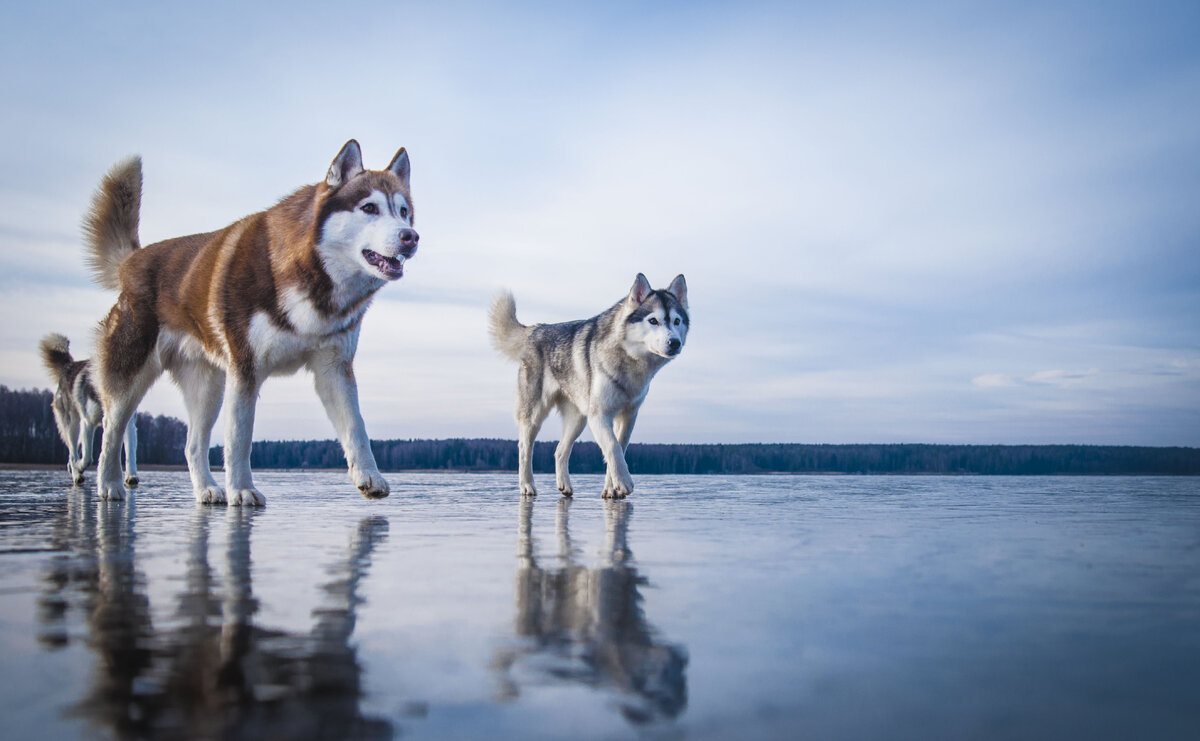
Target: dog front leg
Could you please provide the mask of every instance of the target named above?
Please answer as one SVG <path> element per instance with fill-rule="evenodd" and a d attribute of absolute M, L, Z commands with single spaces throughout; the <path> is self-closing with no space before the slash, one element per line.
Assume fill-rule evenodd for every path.
<path fill-rule="evenodd" d="M 252 435 L 257 398 L 260 385 L 256 379 L 241 378 L 236 371 L 230 370 L 226 377 L 226 396 L 229 400 L 229 413 L 227 418 L 225 456 L 226 494 L 229 505 L 241 505 L 260 506 L 265 504 L 265 498 L 254 486 L 250 465 Z"/>
<path fill-rule="evenodd" d="M 633 483 L 625 459 L 622 447 L 613 430 L 614 418 L 612 414 L 596 410 L 589 417 L 589 425 L 593 435 L 604 456 L 606 464 L 606 485 L 602 497 L 623 498 L 633 491 Z"/>
<path fill-rule="evenodd" d="M 310 367 L 314 374 L 316 390 L 334 427 L 347 459 L 350 479 L 364 496 L 370 498 L 382 498 L 389 495 L 390 487 L 379 471 L 373 455 L 360 411 L 356 382 L 351 362 L 343 358 L 318 358 Z"/>
<path fill-rule="evenodd" d="M 623 410 L 614 417 L 614 432 L 623 454 L 627 454 L 628 447 L 637 415 L 638 410 L 636 408 Z M 614 491 L 615 483 L 611 470 L 606 470 L 605 491 Z"/>

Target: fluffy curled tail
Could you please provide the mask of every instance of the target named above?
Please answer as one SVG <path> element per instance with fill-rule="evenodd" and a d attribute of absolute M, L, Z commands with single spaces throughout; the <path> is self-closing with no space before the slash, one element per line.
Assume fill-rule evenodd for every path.
<path fill-rule="evenodd" d="M 97 283 L 112 290 L 119 290 L 118 266 L 139 247 L 138 229 L 142 184 L 141 158 L 135 155 L 122 160 L 113 166 L 102 180 L 92 200 L 91 206 L 83 224 L 84 237 L 87 244 L 89 266 Z"/>
<path fill-rule="evenodd" d="M 69 350 L 69 341 L 64 335 L 56 333 L 47 334 L 41 341 L 40 348 L 43 362 L 56 382 L 60 382 L 64 376 L 68 368 L 74 361 Z"/>
<path fill-rule="evenodd" d="M 503 355 L 514 360 L 519 359 L 525 342 L 529 335 L 531 328 L 523 325 L 517 320 L 514 296 L 508 291 L 503 291 L 494 297 L 489 314 L 489 325 L 493 346 Z"/>

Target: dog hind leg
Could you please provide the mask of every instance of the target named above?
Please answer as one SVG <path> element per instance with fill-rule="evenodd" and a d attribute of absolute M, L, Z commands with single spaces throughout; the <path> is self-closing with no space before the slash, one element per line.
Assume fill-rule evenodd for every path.
<path fill-rule="evenodd" d="M 60 436 L 68 450 L 68 472 L 76 485 L 83 484 L 82 475 L 77 471 L 79 444 L 79 419 L 65 405 L 60 403 L 61 398 L 56 395 L 53 406 L 53 410 Z"/>
<path fill-rule="evenodd" d="M 137 446 L 137 413 L 135 408 L 133 416 L 126 427 L 124 438 L 125 476 L 125 482 L 127 486 L 137 486 L 140 482 L 136 464 L 137 456 L 136 450 Z"/>
<path fill-rule="evenodd" d="M 587 419 L 574 404 L 565 400 L 559 404 L 559 410 L 563 420 L 563 431 L 555 452 L 555 467 L 557 487 L 564 496 L 573 496 L 573 491 L 569 475 L 569 458 L 575 441 L 586 425 Z"/>
<path fill-rule="evenodd" d="M 516 417 L 519 431 L 518 450 L 519 484 L 522 496 L 537 496 L 532 473 L 532 460 L 535 438 L 549 411 L 549 406 L 542 397 L 542 384 L 540 374 L 524 364 L 518 372 L 518 395 Z"/>
<path fill-rule="evenodd" d="M 224 372 L 201 360 L 182 364 L 172 369 L 172 378 L 182 391 L 189 417 L 185 453 L 196 502 L 203 504 L 218 504 L 226 502 L 226 494 L 212 475 L 209 459 L 209 449 L 212 429 L 222 405 L 225 383 Z"/>
<path fill-rule="evenodd" d="M 107 382 L 102 382 L 106 386 L 102 392 L 106 405 L 103 421 L 103 434 L 98 466 L 99 496 L 104 500 L 124 500 L 125 492 L 120 463 L 120 456 L 127 428 L 132 422 L 132 418 L 142 398 L 162 371 L 156 358 L 148 358 L 137 374 L 126 383 L 115 388 L 109 387 Z"/>
<path fill-rule="evenodd" d="M 226 493 L 228 504 L 235 506 L 241 505 L 260 506 L 265 505 L 266 499 L 254 486 L 250 464 L 255 409 L 259 390 L 261 385 L 256 379 L 241 378 L 235 369 L 226 374 L 226 394 L 230 403 L 226 426 L 225 455 Z"/>
<path fill-rule="evenodd" d="M 88 397 L 81 387 L 77 382 L 74 392 L 74 404 L 75 416 L 79 422 L 79 455 L 76 462 L 76 484 L 83 484 L 84 473 L 93 461 L 94 431 L 101 425 L 103 412 L 98 399 Z"/>

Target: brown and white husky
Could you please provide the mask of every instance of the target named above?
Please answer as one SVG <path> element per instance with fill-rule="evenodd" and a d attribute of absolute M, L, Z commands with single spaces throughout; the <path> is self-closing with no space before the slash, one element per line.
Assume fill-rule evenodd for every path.
<path fill-rule="evenodd" d="M 252 481 L 250 458 L 256 399 L 265 378 L 306 368 L 314 374 L 316 390 L 344 448 L 352 481 L 366 497 L 387 497 L 390 488 L 378 470 L 360 412 L 353 366 L 362 318 L 377 290 L 402 276 L 404 263 L 416 253 L 419 237 L 413 226 L 409 157 L 402 147 L 384 171 L 364 170 L 359 144 L 350 139 L 334 159 L 323 182 L 301 188 L 273 206 L 217 231 L 170 239 L 139 249 L 138 227 L 142 178 L 140 157 L 119 162 L 103 179 L 84 224 L 96 281 L 121 293 L 116 304 L 100 324 L 93 367 L 104 412 L 98 488 L 101 498 L 120 499 L 125 495 L 119 463 L 122 433 L 146 391 L 165 369 L 182 390 L 189 417 L 186 457 L 197 502 L 261 505 L 266 501 Z M 208 460 L 211 429 L 225 397 L 229 399 L 225 439 L 225 490 L 213 479 Z"/>

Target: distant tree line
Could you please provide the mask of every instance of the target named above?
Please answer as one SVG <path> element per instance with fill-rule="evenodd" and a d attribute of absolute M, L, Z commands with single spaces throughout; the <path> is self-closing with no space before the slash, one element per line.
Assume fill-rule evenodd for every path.
<path fill-rule="evenodd" d="M 635 444 L 630 445 L 626 457 L 632 472 L 647 474 L 731 474 L 786 473 L 1035 475 L 1055 474 L 1130 475 L 1200 475 L 1200 448 L 1061 445 L 1015 446 L 989 445 L 872 444 L 852 445 L 762 444 Z M 518 446 L 514 440 L 486 439 L 373 441 L 372 449 L 382 470 L 516 471 Z M 262 468 L 340 468 L 347 465 L 337 441 L 261 441 L 253 444 L 252 465 Z M 603 473 L 603 459 L 596 443 L 580 442 L 572 450 L 571 471 L 579 473 Z M 535 472 L 553 472 L 555 442 L 537 442 L 533 458 Z M 212 461 L 219 464 L 221 451 L 214 447 Z"/>
<path fill-rule="evenodd" d="M 1063 445 L 1032 445 L 1028 446 L 896 444 L 837 445 L 780 444 L 631 444 L 626 457 L 634 474 L 743 474 L 766 473 L 930 474 L 1031 475 L 1060 474 L 1127 475 L 1200 475 L 1200 448 Z M 514 440 L 486 439 L 372 441 L 372 450 L 382 470 L 516 471 L 518 446 Z M 65 463 L 67 452 L 57 432 L 51 406 L 52 392 L 40 390 L 14 391 L 0 385 L 0 462 Z M 255 442 L 252 451 L 252 465 L 259 468 L 320 469 L 347 466 L 340 445 L 334 440 Z M 138 413 L 139 463 L 183 465 L 187 426 L 176 418 Z M 578 473 L 603 473 L 603 459 L 595 443 L 581 441 L 572 451 L 571 470 Z M 533 466 L 537 472 L 553 472 L 554 442 L 535 443 Z M 213 464 L 223 461 L 220 446 L 209 451 Z"/>
<path fill-rule="evenodd" d="M 52 408 L 53 393 L 48 390 L 12 390 L 0 384 L 0 462 L 21 463 L 67 464 L 67 449 L 58 432 Z M 161 415 L 155 416 L 143 412 L 136 415 L 138 438 L 138 462 L 150 464 L 183 464 L 186 438 L 186 425 L 178 419 Z M 95 433 L 94 456 L 98 456 L 101 432 L 98 428 Z"/>

